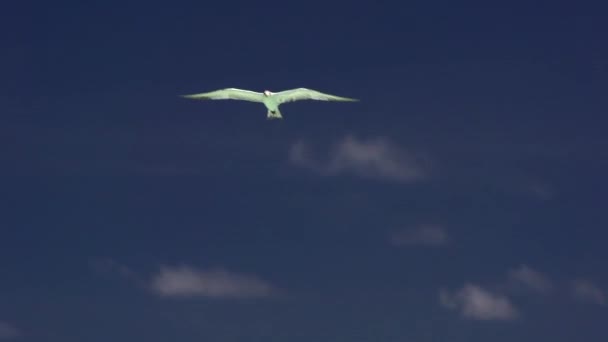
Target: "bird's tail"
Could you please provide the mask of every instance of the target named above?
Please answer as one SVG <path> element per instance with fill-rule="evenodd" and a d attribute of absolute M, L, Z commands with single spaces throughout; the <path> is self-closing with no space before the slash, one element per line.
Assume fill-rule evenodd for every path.
<path fill-rule="evenodd" d="M 274 110 L 268 110 L 267 115 L 267 119 L 283 119 L 281 113 L 278 108 Z"/>

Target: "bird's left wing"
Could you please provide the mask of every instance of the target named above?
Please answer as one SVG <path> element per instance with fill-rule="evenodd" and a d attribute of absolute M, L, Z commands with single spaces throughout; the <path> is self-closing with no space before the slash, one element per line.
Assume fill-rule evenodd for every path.
<path fill-rule="evenodd" d="M 331 101 L 359 101 L 359 100 L 350 98 L 342 97 L 337 96 L 323 93 L 315 90 L 304 88 L 297 88 L 295 89 L 287 90 L 275 93 L 272 97 L 275 97 L 279 103 L 291 102 L 301 100 L 308 100 Z"/>
<path fill-rule="evenodd" d="M 264 97 L 263 93 L 258 93 L 253 91 L 245 90 L 234 88 L 227 88 L 205 93 L 194 94 L 188 95 L 181 95 L 182 97 L 187 98 L 205 100 L 229 100 L 227 99 L 240 100 L 254 102 L 263 102 Z"/>

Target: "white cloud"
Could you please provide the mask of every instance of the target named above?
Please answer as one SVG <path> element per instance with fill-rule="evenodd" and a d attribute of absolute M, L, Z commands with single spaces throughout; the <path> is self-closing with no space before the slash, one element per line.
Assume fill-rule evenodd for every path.
<path fill-rule="evenodd" d="M 443 290 L 440 291 L 440 302 L 446 308 L 459 311 L 462 316 L 468 319 L 483 320 L 510 320 L 515 319 L 518 315 L 517 311 L 506 296 L 494 293 L 472 284 L 466 284 L 463 288 L 453 293 Z"/>
<path fill-rule="evenodd" d="M 572 282 L 572 290 L 575 297 L 580 300 L 592 302 L 599 305 L 604 305 L 608 304 L 606 294 L 596 285 L 589 280 L 581 279 L 577 279 Z"/>
<path fill-rule="evenodd" d="M 437 246 L 446 244 L 448 241 L 448 236 L 444 228 L 438 225 L 428 224 L 423 224 L 416 227 L 394 232 L 391 236 L 391 243 L 398 246 L 411 245 L 422 245 Z"/>
<path fill-rule="evenodd" d="M 18 337 L 21 335 L 18 329 L 16 328 L 12 325 L 6 322 L 0 321 L 0 339 L 9 339 L 13 338 Z"/>
<path fill-rule="evenodd" d="M 212 270 L 208 271 L 198 270 L 188 266 L 173 267 L 161 266 L 159 273 L 154 276 L 151 282 L 151 287 L 154 292 L 161 296 L 170 297 L 208 297 L 217 298 L 240 297 L 265 297 L 273 294 L 276 290 L 273 286 L 255 276 L 232 273 L 224 270 Z"/>
<path fill-rule="evenodd" d="M 551 281 L 548 277 L 541 273 L 533 269 L 526 265 L 521 265 L 520 267 L 509 271 L 507 275 L 508 277 L 509 284 L 513 287 L 517 289 L 529 289 L 537 292 L 544 293 L 548 293 L 553 289 L 553 285 Z"/>
<path fill-rule="evenodd" d="M 303 142 L 299 142 L 293 145 L 290 151 L 289 159 L 295 165 L 306 168 L 321 175 L 330 176 L 349 173 L 359 177 L 381 180 L 386 180 L 398 182 L 410 182 L 422 180 L 427 177 L 426 162 L 423 158 L 412 153 L 399 148 L 383 138 L 378 138 L 365 141 L 356 139 L 352 136 L 348 136 L 329 148 L 328 158 L 324 161 L 320 161 L 311 154 L 309 146 Z"/>

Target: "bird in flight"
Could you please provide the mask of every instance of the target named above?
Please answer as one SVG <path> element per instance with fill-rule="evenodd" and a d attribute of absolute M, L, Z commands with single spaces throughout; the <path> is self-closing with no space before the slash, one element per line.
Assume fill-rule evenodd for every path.
<path fill-rule="evenodd" d="M 252 91 L 233 88 L 228 88 L 204 93 L 185 95 L 180 95 L 185 98 L 204 100 L 241 100 L 245 101 L 263 103 L 267 109 L 267 119 L 283 119 L 282 115 L 278 107 L 284 103 L 302 100 L 337 101 L 358 101 L 360 100 L 322 93 L 315 90 L 304 88 L 298 88 L 274 93 L 268 90 L 261 93 Z"/>

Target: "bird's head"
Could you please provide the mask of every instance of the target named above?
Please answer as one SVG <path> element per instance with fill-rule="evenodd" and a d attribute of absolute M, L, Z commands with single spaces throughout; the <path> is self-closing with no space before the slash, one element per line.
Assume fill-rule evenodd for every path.
<path fill-rule="evenodd" d="M 265 96 L 269 96 L 273 93 L 268 90 L 265 90 L 264 93 Z"/>

